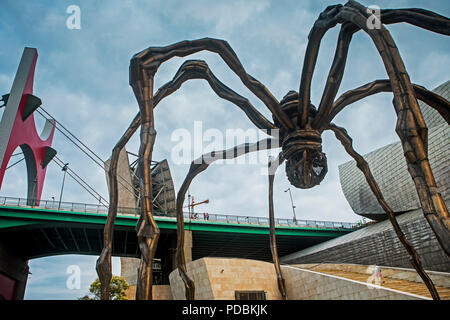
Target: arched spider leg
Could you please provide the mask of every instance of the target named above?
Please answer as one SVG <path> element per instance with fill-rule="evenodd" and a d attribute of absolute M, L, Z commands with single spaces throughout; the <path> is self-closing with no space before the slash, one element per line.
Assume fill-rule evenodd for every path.
<path fill-rule="evenodd" d="M 217 160 L 230 159 L 236 158 L 247 153 L 280 147 L 278 140 L 268 138 L 255 143 L 245 143 L 230 149 L 208 153 L 195 160 L 191 163 L 189 171 L 180 188 L 177 195 L 177 240 L 176 263 L 179 273 L 185 285 L 185 295 L 187 300 L 194 300 L 195 294 L 195 285 L 193 280 L 188 276 L 186 266 L 184 250 L 184 226 L 183 205 L 186 193 L 193 179 L 200 173 L 207 169 L 211 163 Z"/>
<path fill-rule="evenodd" d="M 276 129 L 276 126 L 268 120 L 251 104 L 249 100 L 241 96 L 218 80 L 212 72 L 206 62 L 201 60 L 189 60 L 184 62 L 174 77 L 173 80 L 161 87 L 155 95 L 155 103 L 158 103 L 157 96 L 163 98 L 177 90 L 186 81 L 190 79 L 203 79 L 207 81 L 215 93 L 220 97 L 233 103 L 246 113 L 247 116 L 257 128 L 265 130 L 271 130 Z"/>
<path fill-rule="evenodd" d="M 330 123 L 322 120 L 326 118 L 332 108 L 334 99 L 335 99 L 340 86 L 344 71 L 350 43 L 353 34 L 361 29 L 355 25 L 347 22 L 342 24 L 335 53 L 335 55 L 327 80 L 318 109 L 318 113 L 313 123 L 313 128 L 317 128 L 319 123 Z M 426 10 L 418 9 L 394 9 L 392 10 L 381 10 L 380 17 L 381 21 L 385 24 L 391 24 L 403 22 L 409 22 L 412 24 L 437 33 L 450 35 L 450 20 L 442 16 Z"/>
<path fill-rule="evenodd" d="M 311 88 L 312 77 L 314 72 L 320 45 L 322 39 L 327 30 L 335 26 L 338 22 L 335 17 L 342 7 L 340 4 L 327 7 L 319 16 L 319 17 L 315 22 L 308 36 L 308 43 L 304 58 L 299 91 L 299 95 L 298 114 L 302 116 L 297 118 L 297 123 L 303 129 L 308 123 L 308 110 L 310 102 Z"/>
<path fill-rule="evenodd" d="M 383 24 L 390 24 L 402 22 L 409 23 L 415 26 L 431 31 L 445 35 L 450 35 L 450 20 L 446 17 L 438 14 L 431 11 L 426 10 L 417 8 L 407 8 L 405 9 L 381 9 L 380 15 Z"/>
<path fill-rule="evenodd" d="M 184 41 L 163 47 L 150 47 L 134 55 L 130 63 L 130 84 L 135 87 L 135 83 L 139 81 L 141 70 L 146 70 L 147 73 L 154 75 L 161 64 L 175 56 L 182 57 L 204 50 L 219 54 L 224 61 L 237 76 L 241 79 L 242 83 L 266 105 L 273 115 L 287 131 L 293 130 L 294 126 L 291 120 L 282 109 L 278 101 L 264 85 L 247 73 L 238 58 L 236 54 L 226 41 L 212 38 L 204 38 L 190 41 Z"/>
<path fill-rule="evenodd" d="M 392 210 L 385 200 L 378 185 L 373 176 L 365 159 L 353 149 L 351 137 L 347 134 L 346 130 L 331 123 L 328 128 L 333 131 L 336 137 L 342 144 L 349 155 L 356 161 L 357 167 L 361 170 L 365 177 L 367 182 L 380 205 L 386 213 L 400 241 L 403 245 L 408 253 L 409 257 L 411 263 L 426 285 L 433 299 L 440 300 L 439 295 L 432 281 L 424 270 L 419 255 L 406 238 L 399 225 Z"/>
<path fill-rule="evenodd" d="M 273 185 L 275 174 L 278 168 L 284 160 L 284 158 L 280 152 L 278 157 L 273 161 L 269 161 L 268 165 L 269 189 L 269 217 L 270 239 L 270 246 L 274 265 L 277 276 L 278 288 L 284 301 L 287 299 L 287 294 L 285 282 L 282 273 L 280 266 L 277 247 L 276 243 L 275 226 L 274 212 L 273 197 Z"/>
<path fill-rule="evenodd" d="M 362 29 L 371 37 L 381 56 L 390 79 L 394 94 L 396 110 L 398 115 L 397 132 L 402 142 L 408 164 L 408 168 L 416 185 L 424 213 L 445 252 L 450 256 L 450 221 L 447 208 L 440 195 L 436 190 L 436 186 L 426 154 L 427 144 L 427 130 L 405 68 L 394 42 L 389 33 L 382 24 L 379 29 L 369 30 L 366 24 L 368 20 L 367 9 L 354 1 L 350 1 L 343 7 L 335 7 L 320 17 L 325 19 L 317 24 L 323 29 L 328 29 L 337 22 L 342 23 L 350 22 Z M 413 24 L 438 33 L 450 34 L 450 20 L 446 18 L 424 10 L 419 14 L 413 10 L 401 10 L 401 16 L 397 19 L 391 10 L 384 13 L 389 13 L 388 20 L 383 22 L 390 23 L 403 22 L 405 15 L 410 17 L 406 22 Z M 302 75 L 302 87 L 309 93 L 312 74 L 318 50 L 313 50 L 314 55 L 310 57 L 305 56 L 305 63 Z M 313 62 L 312 66 L 305 64 L 307 59 Z M 319 44 L 310 43 L 307 45 L 313 47 Z M 436 25 L 431 22 L 438 20 Z M 302 101 L 303 105 L 310 102 Z M 322 127 L 322 122 L 317 124 Z M 338 13 L 334 16 L 330 13 Z"/>
<path fill-rule="evenodd" d="M 241 96 L 226 86 L 216 78 L 204 61 L 186 61 L 180 68 L 172 80 L 161 87 L 155 94 L 153 98 L 153 109 L 157 106 L 160 101 L 181 87 L 184 82 L 190 79 L 205 79 L 218 96 L 233 103 L 243 110 L 251 121 L 260 129 L 262 129 L 270 135 L 276 135 L 275 131 L 276 127 L 254 108 L 252 104 L 245 98 Z M 104 230 L 104 246 L 96 265 L 97 272 L 101 283 L 101 287 L 102 299 L 109 299 L 109 283 L 112 275 L 111 270 L 111 257 L 112 239 L 114 223 L 117 213 L 118 192 L 117 191 L 117 168 L 119 155 L 122 149 L 133 135 L 140 125 L 141 121 L 140 111 L 138 112 L 127 130 L 113 149 L 108 173 L 110 189 L 109 206 L 107 221 Z"/>
<path fill-rule="evenodd" d="M 153 102 L 153 86 L 154 80 L 153 74 L 141 69 L 135 72 L 134 82 L 130 82 L 139 105 L 141 121 L 139 157 L 138 159 L 139 175 L 139 181 L 141 193 L 140 204 L 140 217 L 136 227 L 138 243 L 141 254 L 141 260 L 138 271 L 138 277 L 136 291 L 136 299 L 141 300 L 148 300 L 152 299 L 152 263 L 160 233 L 159 229 L 153 217 L 152 181 L 151 177 L 150 166 L 156 134 L 154 127 Z"/>
<path fill-rule="evenodd" d="M 366 24 L 368 17 L 367 8 L 354 1 L 350 1 L 339 13 L 340 19 L 353 23 L 366 32 L 371 38 L 381 57 L 390 80 L 394 99 L 394 105 L 397 115 L 397 122 L 396 131 L 401 140 L 409 171 L 414 181 L 424 214 L 437 237 L 439 242 L 446 254 L 450 256 L 450 219 L 446 205 L 437 189 L 436 184 L 427 156 L 427 128 L 416 99 L 413 87 L 394 41 L 389 32 L 382 24 L 379 29 L 368 29 Z"/>
<path fill-rule="evenodd" d="M 343 76 L 350 43 L 354 33 L 359 30 L 354 24 L 348 23 L 343 23 L 339 34 L 338 41 L 333 62 L 331 67 L 318 109 L 318 112 L 311 127 L 316 128 L 325 121 L 322 120 L 327 116 L 339 89 Z"/>
<path fill-rule="evenodd" d="M 103 249 L 96 263 L 96 269 L 101 285 L 101 300 L 109 300 L 109 286 L 112 276 L 111 266 L 112 244 L 113 231 L 115 220 L 117 215 L 118 197 L 117 168 L 119 155 L 121 151 L 140 125 L 140 115 L 137 114 L 130 125 L 113 149 L 108 172 L 108 176 L 110 189 L 109 194 L 109 201 L 108 215 L 104 230 L 104 238 Z"/>
<path fill-rule="evenodd" d="M 142 256 L 141 263 L 145 268 L 145 273 L 140 267 L 137 291 L 137 298 L 148 298 L 151 294 L 151 260 L 159 235 L 159 230 L 152 216 L 151 179 L 149 168 L 156 133 L 154 129 L 153 106 L 153 88 L 154 76 L 161 63 L 175 56 L 185 56 L 199 51 L 206 50 L 218 53 L 235 73 L 239 76 L 241 80 L 256 96 L 262 100 L 284 128 L 288 130 L 293 129 L 293 124 L 281 108 L 280 104 L 267 89 L 255 79 L 247 74 L 233 50 L 226 42 L 214 39 L 206 38 L 192 41 L 184 41 L 167 47 L 149 48 L 135 55 L 130 62 L 130 82 L 139 105 L 141 117 L 141 146 L 139 151 L 140 179 L 140 185 L 143 196 L 141 200 L 141 218 L 138 224 L 138 237 Z M 141 294 L 140 286 L 144 287 L 145 294 Z"/>
<path fill-rule="evenodd" d="M 326 116 L 338 91 L 344 71 L 350 42 L 353 34 L 361 29 L 359 26 L 348 22 L 340 16 L 340 11 L 351 11 L 353 7 L 363 7 L 355 1 L 350 1 L 345 6 L 339 5 L 327 7 L 319 16 L 314 25 L 309 35 L 309 39 L 303 67 L 299 92 L 299 96 L 304 98 L 299 104 L 298 108 L 302 115 L 300 124 L 303 128 L 307 122 L 306 118 L 307 116 L 306 110 L 310 101 L 310 93 L 311 83 L 321 39 L 327 31 L 338 23 L 342 23 L 334 58 L 327 80 L 318 110 L 318 113 L 312 126 L 315 128 L 321 124 Z M 413 9 L 397 9 L 381 10 L 380 15 L 380 19 L 383 24 L 391 24 L 405 22 L 425 29 L 434 32 L 446 35 L 450 35 L 450 19 L 427 10 L 411 8 Z"/>
<path fill-rule="evenodd" d="M 325 122 L 322 125 L 319 131 L 325 130 L 327 123 L 331 122 L 336 115 L 343 110 L 346 106 L 362 99 L 368 96 L 382 92 L 392 92 L 391 84 L 389 80 L 376 80 L 357 88 L 347 91 L 340 96 L 334 103 Z M 416 84 L 412 84 L 416 98 L 422 101 L 430 106 L 440 113 L 441 116 L 445 119 L 448 124 L 450 124 L 450 102 L 441 96 L 433 92 L 428 90 L 422 86 Z"/>

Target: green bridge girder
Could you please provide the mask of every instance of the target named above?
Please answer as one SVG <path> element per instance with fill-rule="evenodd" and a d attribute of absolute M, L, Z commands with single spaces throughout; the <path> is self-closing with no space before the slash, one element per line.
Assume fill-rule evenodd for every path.
<path fill-rule="evenodd" d="M 103 229 L 107 218 L 106 214 L 65 211 L 27 207 L 0 206 L 0 241 L 11 247 L 25 259 L 30 259 L 48 256 L 66 254 L 76 254 L 99 255 L 103 245 Z M 193 238 L 192 259 L 196 259 L 207 256 L 226 257 L 236 257 L 272 261 L 269 244 L 269 225 L 264 225 L 241 223 L 227 223 L 199 220 L 186 220 L 184 229 L 192 231 Z M 288 254 L 336 237 L 349 233 L 352 229 L 294 227 L 294 226 L 276 226 L 277 244 L 280 256 Z M 135 227 L 138 220 L 138 216 L 130 216 L 118 215 L 115 222 L 115 229 L 113 239 L 113 256 L 140 257 L 135 231 Z M 169 217 L 154 217 L 161 231 L 161 235 L 158 246 L 161 250 L 174 249 L 176 245 L 176 219 Z M 157 256 L 165 253 L 157 252 Z"/>

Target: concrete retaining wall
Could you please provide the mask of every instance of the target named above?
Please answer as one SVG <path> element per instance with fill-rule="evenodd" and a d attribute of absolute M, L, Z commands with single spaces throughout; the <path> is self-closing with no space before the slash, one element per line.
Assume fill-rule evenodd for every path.
<path fill-rule="evenodd" d="M 314 267 L 320 267 L 320 270 L 340 271 L 358 273 L 362 274 L 373 275 L 373 266 L 369 266 L 354 264 L 304 264 L 295 266 L 302 269 L 306 269 L 314 271 Z M 379 266 L 381 272 L 384 277 L 393 279 L 410 281 L 420 283 L 424 282 L 414 269 L 398 268 Z M 431 279 L 435 285 L 446 288 L 450 288 L 450 273 L 438 272 L 426 270 L 427 274 Z"/>
<path fill-rule="evenodd" d="M 283 266 L 282 271 L 286 282 L 288 298 L 291 300 L 430 300 L 424 297 L 410 294 L 391 289 L 368 284 L 343 278 L 329 275 L 295 267 L 287 266 Z"/>

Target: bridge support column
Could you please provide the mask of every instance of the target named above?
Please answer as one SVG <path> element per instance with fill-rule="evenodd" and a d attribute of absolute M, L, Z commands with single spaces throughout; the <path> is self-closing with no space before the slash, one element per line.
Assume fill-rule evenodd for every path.
<path fill-rule="evenodd" d="M 29 272 L 29 267 L 26 261 L 21 258 L 9 247 L 0 241 L 0 299 L 13 300 L 23 300 Z"/>

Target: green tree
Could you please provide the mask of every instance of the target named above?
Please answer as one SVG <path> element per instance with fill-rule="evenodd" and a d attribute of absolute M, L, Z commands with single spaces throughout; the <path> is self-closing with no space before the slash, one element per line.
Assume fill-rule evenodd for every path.
<path fill-rule="evenodd" d="M 125 291 L 129 288 L 129 285 L 123 277 L 117 276 L 112 276 L 110 284 L 110 300 L 127 300 Z M 93 296 L 93 297 L 86 295 L 77 300 L 100 300 L 101 294 L 101 285 L 98 277 L 94 282 L 92 282 L 90 286 L 89 291 Z"/>

